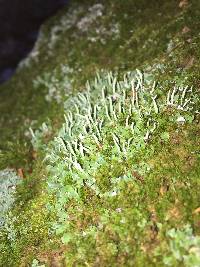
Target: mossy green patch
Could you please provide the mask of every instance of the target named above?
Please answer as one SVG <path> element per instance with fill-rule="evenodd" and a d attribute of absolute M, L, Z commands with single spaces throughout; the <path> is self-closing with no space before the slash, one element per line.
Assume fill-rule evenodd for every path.
<path fill-rule="evenodd" d="M 108 1 L 80 1 L 76 0 L 42 27 L 40 36 L 32 53 L 21 65 L 13 78 L 0 88 L 0 169 L 15 168 L 24 181 L 17 189 L 15 205 L 8 215 L 6 226 L 2 231 L 1 253 L 0 266 L 29 266 L 37 260 L 47 266 L 59 265 L 66 266 L 198 266 L 199 240 L 199 173 L 199 99 L 198 95 L 199 81 L 199 2 L 195 0 L 180 4 L 173 1 Z M 145 95 L 139 99 L 141 115 L 127 107 L 137 90 L 137 81 L 141 84 L 145 81 L 149 93 L 155 86 L 155 95 Z M 182 106 L 193 101 L 193 110 L 174 110 L 174 104 L 178 102 Z M 95 90 L 89 102 L 86 93 L 90 85 L 84 86 L 87 79 Z M 186 93 L 182 104 L 180 94 L 187 85 L 189 90 L 193 85 L 193 92 Z M 169 91 L 169 103 L 160 116 L 160 104 L 166 100 Z M 128 76 L 136 68 L 143 69 L 143 73 L 137 72 L 138 77 Z M 80 112 L 79 124 L 75 124 L 75 116 Z M 106 103 L 105 110 L 101 109 L 103 97 Z M 178 88 L 173 99 L 173 87 Z M 87 121 L 81 120 L 82 116 L 88 115 Z M 149 117 L 148 111 L 153 113 L 153 119 Z M 122 91 L 115 93 L 115 86 Z M 77 137 L 70 143 L 73 134 Z M 94 80 L 97 70 L 100 74 Z M 100 91 L 108 87 L 110 91 Z M 71 157 L 66 156 L 70 150 Z M 154 79 L 159 81 L 153 84 Z"/>

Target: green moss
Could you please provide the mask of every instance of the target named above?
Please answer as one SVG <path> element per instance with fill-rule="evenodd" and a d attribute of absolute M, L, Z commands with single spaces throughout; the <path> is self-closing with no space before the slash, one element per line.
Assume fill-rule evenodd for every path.
<path fill-rule="evenodd" d="M 199 1 L 193 0 L 184 8 L 178 7 L 178 2 L 161 0 L 157 1 L 101 1 L 101 5 L 90 10 L 98 1 L 80 1 L 76 0 L 42 27 L 42 35 L 35 49 L 39 56 L 34 57 L 30 56 L 27 62 L 28 66 L 22 66 L 11 80 L 0 88 L 0 169 L 8 167 L 23 170 L 24 179 L 22 185 L 17 190 L 17 200 L 9 216 L 7 230 L 2 231 L 1 253 L 0 266 L 30 266 L 31 262 L 35 258 L 49 266 L 59 262 L 66 266 L 164 266 L 163 251 L 166 257 L 173 254 L 169 247 L 170 241 L 167 236 L 171 229 L 177 228 L 187 234 L 184 226 L 189 223 L 197 235 L 200 215 L 196 210 L 199 205 L 199 160 L 197 147 L 199 143 L 199 119 L 197 114 L 185 114 L 189 122 L 180 127 L 168 120 L 174 114 L 169 108 L 162 117 L 155 115 L 155 119 L 159 124 L 159 131 L 154 133 L 150 143 L 136 154 L 130 155 L 127 160 L 120 161 L 118 148 L 114 151 L 115 142 L 112 134 L 118 123 L 117 136 L 127 141 L 131 132 L 123 130 L 127 114 L 120 116 L 117 122 L 106 126 L 103 133 L 104 139 L 97 145 L 89 136 L 84 146 L 90 145 L 94 153 L 81 163 L 86 169 L 95 171 L 95 179 L 100 190 L 105 193 L 112 189 L 114 179 L 127 175 L 128 179 L 119 183 L 120 195 L 105 199 L 95 194 L 94 189 L 88 184 L 78 191 L 80 198 L 66 203 L 66 199 L 59 198 L 70 191 L 68 178 L 65 173 L 67 167 L 62 167 L 62 155 L 59 160 L 60 164 L 51 166 L 51 171 L 62 180 L 64 186 L 59 188 L 56 194 L 50 197 L 45 185 L 50 182 L 50 174 L 46 172 L 46 163 L 40 163 L 53 150 L 54 142 L 48 142 L 57 136 L 63 122 L 63 113 L 72 109 L 70 102 L 76 92 L 85 90 L 85 81 L 94 79 L 96 71 L 104 70 L 118 72 L 118 79 L 123 79 L 123 74 L 136 68 L 143 69 L 145 80 L 151 84 L 152 80 L 158 80 L 157 91 L 159 99 L 163 99 L 167 91 L 175 85 L 184 86 L 193 86 L 196 94 L 199 84 L 199 15 L 200 6 Z M 31 145 L 28 127 L 32 128 L 34 132 L 49 118 L 49 133 L 39 131 Z M 90 18 L 88 31 L 78 28 L 78 23 L 85 23 Z M 50 224 L 57 220 L 58 237 L 53 233 Z M 65 219 L 67 209 L 68 223 L 64 226 L 55 216 L 58 209 L 58 218 Z M 55 87 L 63 101 L 58 102 L 56 96 L 49 90 Z M 192 266 L 177 259 L 172 266 Z M 93 18 L 96 9 L 103 14 Z M 54 146 L 55 152 L 54 157 L 58 156 L 60 152 Z M 101 85 L 94 95 L 94 102 L 99 92 Z M 143 120 L 139 127 L 143 127 L 147 121 Z M 69 103 L 63 107 L 63 103 L 67 98 Z M 62 246 L 60 237 L 67 244 Z M 79 175 L 85 184 L 86 178 Z M 196 100 L 195 109 L 200 104 Z M 65 210 L 60 209 L 64 202 Z M 95 162 L 101 164 L 97 169 Z M 66 22 L 63 28 L 62 18 Z M 152 171 L 146 171 L 149 165 Z M 139 121 L 133 116 L 132 121 Z M 52 38 L 56 32 L 57 39 Z"/>

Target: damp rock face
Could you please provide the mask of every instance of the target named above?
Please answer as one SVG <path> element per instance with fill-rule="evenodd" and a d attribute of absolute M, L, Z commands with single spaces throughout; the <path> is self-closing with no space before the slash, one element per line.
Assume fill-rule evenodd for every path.
<path fill-rule="evenodd" d="M 172 266 L 194 267 L 200 265 L 199 199 L 200 185 L 199 181 L 200 173 L 199 140 L 200 126 L 199 110 L 200 56 L 200 2 L 196 0 L 169 1 L 161 0 L 72 0 L 70 4 L 43 24 L 34 47 L 26 58 L 21 61 L 12 79 L 0 86 L 0 211 L 4 210 L 3 222 L 0 228 L 0 266 L 30 266 L 34 267 L 63 266 L 111 266 L 115 267 Z M 11 170 L 18 170 L 16 174 Z"/>
<path fill-rule="evenodd" d="M 12 75 L 14 71 L 16 66 L 21 59 L 26 56 L 33 46 L 36 40 L 38 31 L 40 26 L 44 21 L 44 20 L 53 15 L 56 11 L 67 3 L 67 0 L 60 0 L 56 1 L 52 0 L 43 1 L 35 0 L 0 0 L 0 25 L 1 23 L 0 32 L 0 83 L 8 79 Z"/>

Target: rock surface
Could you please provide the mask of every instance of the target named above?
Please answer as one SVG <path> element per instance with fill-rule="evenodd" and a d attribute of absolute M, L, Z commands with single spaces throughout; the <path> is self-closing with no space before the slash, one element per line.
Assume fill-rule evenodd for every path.
<path fill-rule="evenodd" d="M 189 267 L 200 266 L 199 196 L 200 188 L 200 163 L 199 150 L 200 140 L 199 95 L 200 73 L 200 37 L 199 32 L 200 2 L 195 0 L 188 1 L 144 0 L 74 0 L 71 4 L 42 26 L 38 39 L 32 51 L 26 59 L 22 61 L 11 80 L 0 87 L 0 175 L 4 177 L 5 170 L 14 170 L 21 182 L 16 188 L 16 193 L 12 198 L 13 206 L 6 209 L 0 236 L 0 266 L 64 266 L 103 266 L 129 267 L 180 266 Z M 6 173 L 6 179 L 10 179 L 11 172 Z"/>

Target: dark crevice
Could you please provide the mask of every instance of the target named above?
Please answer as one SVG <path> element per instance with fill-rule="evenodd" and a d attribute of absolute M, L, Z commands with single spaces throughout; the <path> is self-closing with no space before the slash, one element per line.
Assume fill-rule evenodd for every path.
<path fill-rule="evenodd" d="M 21 60 L 26 57 L 33 47 L 38 35 L 38 32 L 41 25 L 45 20 L 53 15 L 61 8 L 67 4 L 70 0 L 0 0 L 0 65 L 0 83 L 4 82 L 10 78 L 14 72 L 16 67 Z"/>

